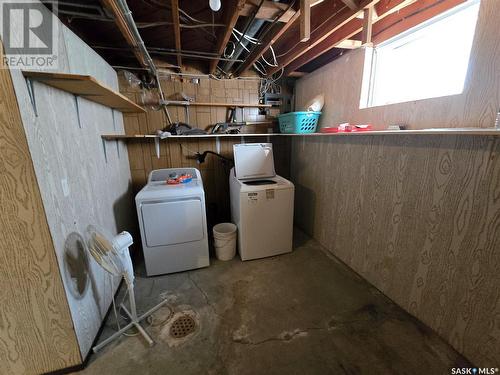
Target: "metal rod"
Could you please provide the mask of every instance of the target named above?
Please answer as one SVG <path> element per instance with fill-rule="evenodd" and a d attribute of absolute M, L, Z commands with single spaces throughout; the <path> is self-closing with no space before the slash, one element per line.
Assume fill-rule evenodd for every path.
<path fill-rule="evenodd" d="M 245 60 L 238 59 L 234 59 L 219 57 L 210 56 L 198 55 L 183 53 L 165 52 L 155 51 L 151 51 L 152 54 L 159 55 L 180 55 L 185 57 L 189 57 L 197 59 L 214 60 L 218 60 L 234 62 L 242 62 Z"/>
<path fill-rule="evenodd" d="M 228 61 L 233 62 L 242 62 L 245 60 L 237 59 L 233 59 L 213 56 L 211 55 L 204 55 L 204 52 L 193 51 L 193 53 L 189 53 L 185 51 L 165 50 L 166 51 L 155 49 L 150 48 L 149 51 L 151 54 L 162 55 L 176 55 L 174 56 L 180 55 L 184 57 L 189 57 L 197 59 L 216 60 Z M 91 46 L 92 48 L 97 49 L 104 49 L 115 50 L 128 51 L 130 48 L 125 48 L 106 46 Z"/>
<path fill-rule="evenodd" d="M 120 336 L 134 325 L 134 324 L 135 323 L 131 322 L 125 326 L 118 331 L 114 333 L 114 334 L 95 346 L 93 348 L 94 353 L 96 353 L 102 348 L 109 343 Z"/>
<path fill-rule="evenodd" d="M 132 321 L 131 323 L 135 326 L 147 342 L 149 346 L 153 346 L 154 342 L 150 336 L 139 323 L 140 320 L 137 319 L 136 311 L 132 308 L 132 313 L 129 312 L 126 307 L 122 304 L 121 307 Z"/>

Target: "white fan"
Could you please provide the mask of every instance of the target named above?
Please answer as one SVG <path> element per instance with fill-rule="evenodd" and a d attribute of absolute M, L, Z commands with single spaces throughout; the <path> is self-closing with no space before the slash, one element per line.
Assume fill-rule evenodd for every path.
<path fill-rule="evenodd" d="M 113 276 L 119 276 L 124 278 L 128 291 L 130 312 L 122 303 L 120 307 L 130 317 L 130 322 L 111 336 L 94 347 L 92 351 L 96 352 L 109 343 L 123 334 L 134 325 L 151 347 L 155 343 L 139 323 L 164 305 L 167 301 L 166 299 L 139 317 L 137 314 L 134 291 L 134 273 L 128 247 L 134 243 L 131 235 L 125 231 L 112 238 L 90 224 L 86 231 L 86 240 L 89 251 L 98 264 Z"/>

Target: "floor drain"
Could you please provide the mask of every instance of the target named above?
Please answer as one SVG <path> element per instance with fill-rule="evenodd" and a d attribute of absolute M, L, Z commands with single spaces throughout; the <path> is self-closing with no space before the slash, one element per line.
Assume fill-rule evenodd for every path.
<path fill-rule="evenodd" d="M 174 338 L 181 338 L 186 336 L 194 332 L 196 328 L 196 323 L 192 317 L 187 315 L 184 315 L 174 320 L 170 328 L 170 336 Z"/>

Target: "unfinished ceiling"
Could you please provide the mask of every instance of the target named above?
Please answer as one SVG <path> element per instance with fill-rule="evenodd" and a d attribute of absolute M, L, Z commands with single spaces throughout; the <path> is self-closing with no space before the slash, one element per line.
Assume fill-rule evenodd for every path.
<path fill-rule="evenodd" d="M 259 0 L 224 0 L 219 11 L 211 11 L 209 1 L 165 0 L 67 0 L 58 2 L 58 17 L 114 67 L 124 67 L 142 69 L 149 68 L 144 56 L 141 38 L 156 68 L 168 68 L 181 71 L 188 66 L 194 66 L 207 73 L 226 76 L 241 76 L 251 68 L 263 76 L 298 76 L 310 72 L 331 61 L 348 50 L 383 41 L 444 11 L 463 2 L 465 0 L 283 0 L 279 1 Z M 128 7 L 139 35 L 138 39 L 126 17 L 123 7 Z M 46 5 L 52 9 L 54 1 L 44 1 Z"/>

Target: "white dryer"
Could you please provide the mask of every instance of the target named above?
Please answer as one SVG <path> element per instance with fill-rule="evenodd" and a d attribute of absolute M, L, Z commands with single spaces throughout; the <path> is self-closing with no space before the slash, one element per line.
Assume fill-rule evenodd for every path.
<path fill-rule="evenodd" d="M 154 170 L 150 173 L 147 184 L 135 197 L 147 275 L 148 276 L 182 271 L 209 266 L 209 256 L 204 191 L 200 172 L 194 168 L 175 168 Z M 191 182 L 175 185 L 167 185 L 166 180 L 184 174 L 190 174 L 193 178 Z"/>
<path fill-rule="evenodd" d="M 238 144 L 233 146 L 235 166 L 230 173 L 230 192 L 232 221 L 238 226 L 238 248 L 241 259 L 246 260 L 261 258 L 291 252 L 292 248 L 294 196 L 294 184 L 275 173 L 272 143 L 256 143 L 254 144 Z"/>

